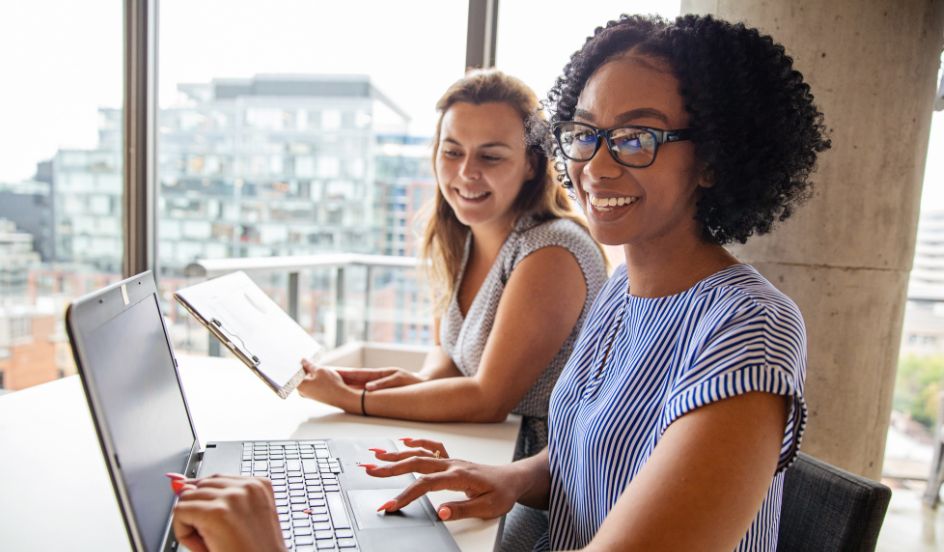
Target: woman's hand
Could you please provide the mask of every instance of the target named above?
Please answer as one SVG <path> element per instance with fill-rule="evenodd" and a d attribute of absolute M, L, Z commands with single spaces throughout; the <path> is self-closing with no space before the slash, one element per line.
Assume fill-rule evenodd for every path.
<path fill-rule="evenodd" d="M 437 509 L 438 517 L 444 521 L 472 517 L 486 519 L 497 517 L 509 512 L 523 491 L 520 477 L 516 476 L 514 465 L 504 466 L 487 466 L 455 459 L 430 457 L 425 455 L 416 455 L 382 467 L 363 465 L 370 476 L 387 477 L 414 472 L 423 474 L 397 496 L 379 507 L 378 511 L 395 512 L 431 491 L 451 490 L 464 492 L 469 500 L 442 503 Z"/>
<path fill-rule="evenodd" d="M 334 369 L 316 366 L 307 360 L 302 360 L 302 366 L 307 374 L 297 388 L 301 396 L 338 407 L 349 413 L 360 414 L 360 397 L 361 391 L 346 384 L 340 374 Z"/>
<path fill-rule="evenodd" d="M 366 389 L 370 391 L 405 386 L 427 381 L 429 378 L 421 374 L 394 367 L 387 367 L 383 368 L 337 368 L 337 372 L 348 386 L 357 389 Z"/>
<path fill-rule="evenodd" d="M 174 510 L 173 529 L 178 541 L 193 552 L 206 552 L 281 551 L 285 550 L 276 511 L 271 483 L 268 479 L 237 477 L 212 476 L 198 480 L 191 480 L 184 486 Z"/>

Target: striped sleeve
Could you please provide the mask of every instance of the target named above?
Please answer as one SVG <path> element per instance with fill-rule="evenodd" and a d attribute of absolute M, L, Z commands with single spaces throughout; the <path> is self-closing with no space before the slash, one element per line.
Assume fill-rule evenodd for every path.
<path fill-rule="evenodd" d="M 778 472 L 789 466 L 796 456 L 805 424 L 807 412 L 803 392 L 806 358 L 806 339 L 803 321 L 798 308 L 782 295 L 777 301 L 762 301 L 741 297 L 734 301 L 721 301 L 724 308 L 712 310 L 693 331 L 689 356 L 672 384 L 663 413 L 661 431 L 685 414 L 713 402 L 752 392 L 767 392 L 791 398 L 778 465 Z"/>

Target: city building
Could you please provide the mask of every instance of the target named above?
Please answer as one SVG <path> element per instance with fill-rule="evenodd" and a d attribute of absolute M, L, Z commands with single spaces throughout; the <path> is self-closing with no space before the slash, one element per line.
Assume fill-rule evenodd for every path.
<path fill-rule="evenodd" d="M 919 221 L 914 262 L 909 281 L 908 296 L 902 333 L 901 354 L 927 355 L 932 354 L 944 354 L 944 211 L 922 213 Z"/>

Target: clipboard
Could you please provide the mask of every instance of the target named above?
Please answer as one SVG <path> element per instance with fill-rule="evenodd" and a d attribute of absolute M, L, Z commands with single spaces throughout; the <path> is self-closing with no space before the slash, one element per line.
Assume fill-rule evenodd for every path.
<path fill-rule="evenodd" d="M 183 307 L 283 399 L 288 397 L 306 374 L 300 364 L 301 359 L 317 360 L 325 348 L 312 337 L 241 270 L 178 290 L 173 296 Z"/>

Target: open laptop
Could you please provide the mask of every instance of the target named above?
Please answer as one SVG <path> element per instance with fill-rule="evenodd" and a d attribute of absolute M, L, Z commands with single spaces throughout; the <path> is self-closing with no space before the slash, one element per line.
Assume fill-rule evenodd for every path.
<path fill-rule="evenodd" d="M 215 442 L 200 446 L 177 370 L 177 363 L 161 311 L 154 278 L 148 271 L 76 300 L 67 310 L 66 321 L 73 352 L 132 547 L 142 552 L 178 550 L 170 522 L 176 499 L 164 474 L 175 471 L 193 477 L 216 474 L 268 476 L 272 479 L 283 537 L 289 550 L 385 551 L 412 550 L 458 551 L 456 544 L 426 498 L 409 505 L 400 515 L 378 515 L 375 508 L 395 495 L 414 478 L 408 475 L 386 480 L 369 477 L 356 467 L 354 458 L 366 458 L 367 447 L 395 448 L 391 441 L 330 440 Z"/>

